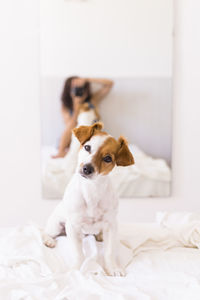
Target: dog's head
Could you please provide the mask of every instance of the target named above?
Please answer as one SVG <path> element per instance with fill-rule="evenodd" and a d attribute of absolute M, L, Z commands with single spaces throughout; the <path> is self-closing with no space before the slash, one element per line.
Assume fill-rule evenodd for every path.
<path fill-rule="evenodd" d="M 78 158 L 78 165 L 79 171 L 82 176 L 86 178 L 93 178 L 100 174 L 105 175 L 109 173 L 113 169 L 115 165 L 120 166 L 126 166 L 134 164 L 134 159 L 128 147 L 126 139 L 123 137 L 121 137 L 117 140 L 105 132 L 101 131 L 103 126 L 102 123 L 97 122 L 91 126 L 81 126 L 73 130 L 74 134 L 79 141 L 81 145 Z"/>

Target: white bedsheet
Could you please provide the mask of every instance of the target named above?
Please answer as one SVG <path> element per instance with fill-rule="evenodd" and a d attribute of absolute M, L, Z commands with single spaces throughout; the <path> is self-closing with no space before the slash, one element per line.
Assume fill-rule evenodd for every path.
<path fill-rule="evenodd" d="M 42 244 L 40 230 L 33 224 L 8 230 L 0 233 L 0 299 L 5 300 L 99 300 L 129 300 L 134 299 L 143 300 L 179 300 L 200 299 L 200 250 L 196 248 L 183 248 L 183 241 L 180 237 L 185 235 L 185 227 L 180 228 L 180 222 L 177 228 L 173 226 L 173 231 L 169 228 L 164 228 L 158 224 L 133 224 L 119 225 L 121 242 L 120 249 L 120 261 L 126 268 L 127 273 L 126 277 L 109 277 L 105 275 L 101 266 L 101 254 L 96 262 L 97 250 L 101 253 L 102 243 L 98 243 L 97 248 L 93 237 L 87 237 L 84 241 L 84 247 L 86 258 L 80 271 L 70 271 L 70 264 L 73 259 L 66 237 L 59 237 L 56 249 L 49 249 Z M 190 242 L 190 247 L 197 246 L 190 241 L 194 231 L 190 231 L 190 235 L 186 234 L 184 243 Z M 200 227 L 197 223 L 195 238 L 200 240 Z"/>
<path fill-rule="evenodd" d="M 169 167 L 163 159 L 155 159 L 147 155 L 136 146 L 134 145 L 130 145 L 131 152 L 133 153 L 135 160 L 135 165 L 124 168 L 125 167 L 118 167 L 114 168 L 110 175 L 113 185 L 117 192 L 119 197 L 157 197 L 161 196 L 164 197 L 170 195 L 171 175 L 171 171 Z M 55 153 L 55 148 L 46 146 L 43 146 L 42 150 L 43 172 L 42 179 L 43 191 L 45 198 L 62 198 L 65 188 L 71 177 L 75 168 L 72 169 L 66 166 L 66 158 L 52 159 L 50 158 L 53 153 Z"/>

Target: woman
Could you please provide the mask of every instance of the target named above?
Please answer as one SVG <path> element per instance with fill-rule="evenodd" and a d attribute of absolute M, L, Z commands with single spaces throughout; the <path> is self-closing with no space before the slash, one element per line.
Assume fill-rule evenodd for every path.
<path fill-rule="evenodd" d="M 79 112 L 80 105 L 85 102 L 89 102 L 93 106 L 97 107 L 100 101 L 108 94 L 111 89 L 113 85 L 113 81 L 106 79 L 82 78 L 76 76 L 72 76 L 66 80 L 61 98 L 62 104 L 62 113 L 64 121 L 66 126 L 61 138 L 57 155 L 53 156 L 53 158 L 59 158 L 65 156 L 70 145 L 72 129 L 77 125 L 77 119 Z M 91 92 L 91 83 L 96 83 L 101 85 L 101 88 L 93 94 Z"/>

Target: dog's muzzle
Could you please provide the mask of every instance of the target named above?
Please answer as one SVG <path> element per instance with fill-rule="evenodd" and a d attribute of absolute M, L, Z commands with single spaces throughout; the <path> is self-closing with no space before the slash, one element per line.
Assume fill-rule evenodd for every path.
<path fill-rule="evenodd" d="M 83 165 L 81 172 L 82 176 L 87 177 L 91 177 L 91 176 L 94 172 L 94 167 L 90 164 L 87 164 Z"/>

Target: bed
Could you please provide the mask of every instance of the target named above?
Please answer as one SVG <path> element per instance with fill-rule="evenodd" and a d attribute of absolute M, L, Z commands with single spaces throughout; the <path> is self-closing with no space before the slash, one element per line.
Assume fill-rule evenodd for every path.
<path fill-rule="evenodd" d="M 131 152 L 132 152 L 135 159 L 135 165 L 124 168 L 122 167 L 117 167 L 111 172 L 110 177 L 119 197 L 125 197 L 129 198 L 136 197 L 164 197 L 170 195 L 171 181 L 171 171 L 165 160 L 152 158 L 145 153 L 135 145 L 130 145 Z M 66 158 L 52 159 L 51 155 L 57 152 L 54 146 L 42 146 L 42 160 L 43 164 L 42 169 L 42 180 L 43 194 L 45 198 L 53 198 L 57 199 L 62 198 L 65 188 L 69 181 L 73 173 L 75 166 L 70 169 L 68 164 L 66 164 Z"/>
<path fill-rule="evenodd" d="M 142 223 L 120 224 L 120 235 L 119 258 L 126 269 L 127 277 L 110 277 L 105 275 L 101 263 L 102 243 L 95 243 L 92 236 L 85 238 L 83 245 L 85 253 L 85 259 L 80 270 L 70 270 L 70 263 L 73 257 L 68 244 L 67 237 L 58 237 L 56 249 L 49 249 L 42 244 L 40 229 L 34 224 L 8 229 L 0 229 L 0 298 L 4 300 L 98 300 L 136 300 L 169 300 L 186 299 L 199 300 L 200 292 L 200 215 L 196 214 L 182 213 L 171 214 L 159 213 L 154 223 Z"/>

